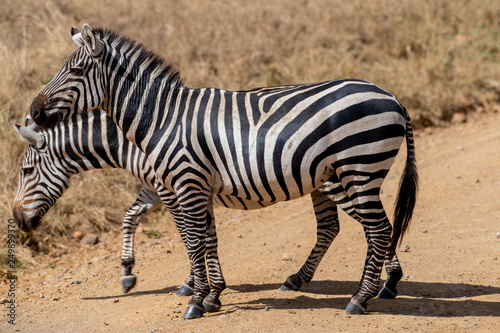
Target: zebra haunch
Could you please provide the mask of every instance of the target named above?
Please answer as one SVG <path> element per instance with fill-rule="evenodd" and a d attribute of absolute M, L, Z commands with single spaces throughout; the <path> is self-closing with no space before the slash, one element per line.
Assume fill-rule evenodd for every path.
<path fill-rule="evenodd" d="M 295 199 L 315 191 L 327 182 L 335 184 L 335 195 L 328 196 L 330 209 L 336 205 L 349 207 L 347 213 L 362 224 L 368 244 L 367 255 L 360 284 L 346 308 L 347 313 L 364 313 L 368 300 L 377 294 L 381 271 L 386 254 L 392 258 L 396 246 L 408 228 L 415 204 L 418 185 L 412 127 L 408 112 L 392 94 L 369 82 L 353 79 L 344 79 L 263 90 L 233 92 L 212 88 L 191 89 L 183 85 L 177 72 L 141 44 L 106 29 L 93 29 L 85 23 L 81 32 L 72 29 L 73 39 L 79 47 L 66 61 L 50 83 L 39 92 L 33 101 L 30 112 L 35 122 L 45 128 L 53 126 L 61 119 L 77 112 L 84 112 L 101 107 L 123 131 L 128 139 L 145 153 L 160 185 L 175 195 L 184 219 L 189 256 L 194 272 L 194 294 L 183 317 L 188 318 L 200 317 L 204 312 L 203 302 L 210 292 L 205 257 L 207 249 L 207 226 L 213 218 L 213 195 L 226 195 L 263 202 L 275 202 Z M 406 136 L 407 157 L 396 202 L 394 229 L 390 224 L 380 199 L 380 188 Z"/>

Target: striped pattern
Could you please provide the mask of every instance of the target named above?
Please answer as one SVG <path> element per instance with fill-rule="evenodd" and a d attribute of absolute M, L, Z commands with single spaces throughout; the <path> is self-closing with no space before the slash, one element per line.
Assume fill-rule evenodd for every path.
<path fill-rule="evenodd" d="M 144 154 L 128 141 L 121 131 L 103 111 L 95 110 L 88 113 L 78 114 L 59 123 L 54 129 L 42 131 L 35 127 L 31 127 L 45 136 L 45 146 L 39 149 L 29 145 L 24 152 L 21 162 L 19 174 L 19 185 L 15 200 L 15 214 L 24 218 L 16 218 L 24 230 L 31 229 L 25 222 L 32 216 L 42 218 L 69 186 L 69 179 L 74 174 L 93 169 L 114 168 L 121 168 L 129 171 L 140 181 L 143 186 L 137 199 L 125 215 L 123 222 L 123 242 L 121 259 L 122 265 L 121 276 L 124 289 L 127 292 L 134 286 L 136 277 L 131 273 L 135 263 L 134 254 L 134 233 L 141 217 L 157 207 L 162 199 L 172 212 L 174 220 L 184 242 L 186 241 L 183 219 L 174 195 L 165 189 L 160 189 L 161 198 L 154 188 L 155 176 Z M 329 212 L 318 206 L 318 238 L 318 243 L 299 274 L 299 281 L 310 281 L 321 259 L 338 231 L 338 220 L 336 215 L 329 219 Z M 217 238 L 214 224 L 212 236 L 207 239 L 207 261 L 214 280 L 223 278 L 217 253 Z M 216 195 L 213 200 L 216 205 L 237 209 L 251 209 L 260 208 L 269 204 Z M 189 289 L 193 288 L 194 278 L 191 274 L 183 284 Z M 127 285 L 127 280 L 134 280 L 133 286 Z M 215 289 L 213 293 L 220 293 Z"/>
<path fill-rule="evenodd" d="M 31 115 L 40 126 L 50 127 L 61 118 L 75 112 L 85 112 L 100 105 L 131 141 L 146 154 L 160 185 L 174 193 L 184 219 L 189 254 L 195 277 L 194 294 L 184 316 L 188 318 L 198 317 L 219 300 L 211 298 L 206 270 L 207 224 L 211 226 L 213 195 L 223 195 L 270 203 L 295 199 L 312 192 L 316 208 L 326 201 L 323 195 L 317 195 L 315 191 L 328 183 L 335 193 L 327 197 L 336 204 L 349 209 L 348 213 L 363 225 L 368 243 L 367 257 L 359 289 L 354 295 L 346 310 L 350 313 L 363 313 L 368 300 L 376 295 L 382 266 L 387 254 L 391 260 L 396 244 L 407 229 L 415 203 L 417 184 L 412 128 L 407 111 L 393 95 L 373 84 L 361 80 L 345 79 L 309 84 L 236 92 L 211 88 L 191 89 L 181 85 L 178 73 L 141 45 L 110 31 L 89 28 L 86 24 L 81 33 L 75 33 L 74 38 L 81 47 L 68 59 L 53 81 L 40 91 L 33 101 Z M 407 162 L 398 196 L 394 233 L 382 206 L 379 196 L 380 188 L 406 135 Z"/>

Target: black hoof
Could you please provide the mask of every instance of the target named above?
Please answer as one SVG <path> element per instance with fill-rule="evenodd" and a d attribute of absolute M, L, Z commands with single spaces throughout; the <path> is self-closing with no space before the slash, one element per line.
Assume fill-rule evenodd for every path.
<path fill-rule="evenodd" d="M 130 276 L 122 276 L 121 278 L 123 290 L 124 293 L 128 293 L 136 284 L 137 279 L 136 276 L 132 275 L 128 275 Z"/>
<path fill-rule="evenodd" d="M 361 314 L 365 313 L 365 309 L 351 301 L 350 301 L 348 305 L 345 310 L 346 313 L 349 314 Z"/>
<path fill-rule="evenodd" d="M 385 287 L 381 289 L 377 296 L 378 298 L 385 299 L 392 299 L 396 298 L 397 294 L 397 291 L 395 292 L 392 291 Z"/>
<path fill-rule="evenodd" d="M 289 277 L 280 288 L 281 291 L 299 291 L 301 286 L 301 280 L 293 277 Z"/>
<path fill-rule="evenodd" d="M 178 296 L 192 296 L 193 294 L 193 288 L 192 288 L 187 285 L 183 284 L 180 288 L 176 294 Z"/>
<path fill-rule="evenodd" d="M 214 301 L 205 301 L 203 302 L 203 306 L 207 312 L 215 312 L 219 311 L 222 306 L 221 302 L 218 299 Z"/>
<path fill-rule="evenodd" d="M 193 319 L 202 317 L 205 311 L 205 309 L 197 306 L 188 306 L 183 316 L 184 319 Z"/>

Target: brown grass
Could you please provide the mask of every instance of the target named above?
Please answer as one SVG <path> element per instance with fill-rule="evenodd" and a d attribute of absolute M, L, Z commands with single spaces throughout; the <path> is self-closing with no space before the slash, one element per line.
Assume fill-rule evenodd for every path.
<path fill-rule="evenodd" d="M 10 127 L 9 119 L 22 123 L 34 95 L 52 76 L 75 47 L 70 38 L 70 27 L 88 23 L 92 26 L 106 26 L 143 42 L 179 69 L 186 85 L 193 87 L 212 86 L 228 89 L 242 89 L 260 86 L 309 82 L 345 77 L 355 77 L 374 82 L 395 94 L 407 107 L 417 128 L 443 124 L 457 112 L 492 111 L 500 109 L 500 2 L 479 0 L 461 1 L 400 1 L 384 0 L 362 1 L 265 1 L 159 1 L 149 0 L 127 1 L 122 4 L 108 0 L 98 2 L 87 0 L 75 2 L 57 0 L 37 1 L 32 0 L 14 1 L 0 0 L 0 132 L 2 164 L 0 170 L 3 181 L 0 185 L 0 230 L 6 230 L 6 224 L 11 215 L 12 203 L 17 185 L 17 171 L 20 155 L 24 147 Z M 56 245 L 68 242 L 70 232 L 76 230 L 99 232 L 109 230 L 118 233 L 121 216 L 134 200 L 138 190 L 135 180 L 121 171 L 110 170 L 103 172 L 91 172 L 73 179 L 71 188 L 46 218 L 41 229 L 32 235 L 45 252 L 55 251 Z M 31 261 L 32 252 L 19 246 L 19 252 L 25 261 Z M 163 214 L 150 217 L 150 222 L 162 220 Z"/>

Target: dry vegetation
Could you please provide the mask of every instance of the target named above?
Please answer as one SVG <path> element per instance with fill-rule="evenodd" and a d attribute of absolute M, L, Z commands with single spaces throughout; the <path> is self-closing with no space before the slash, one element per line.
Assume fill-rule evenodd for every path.
<path fill-rule="evenodd" d="M 417 127 L 441 125 L 449 121 L 454 113 L 491 112 L 500 109 L 500 2 L 492 0 L 447 1 L 265 1 L 156 1 L 152 0 L 124 1 L 121 5 L 114 1 L 24 0 L 20 1 L 0 0 L 0 132 L 2 164 L 0 168 L 0 217 L 0 230 L 6 230 L 7 221 L 12 215 L 12 203 L 17 185 L 17 167 L 24 144 L 19 141 L 8 121 L 13 120 L 22 123 L 34 95 L 47 82 L 75 47 L 70 38 L 70 27 L 88 23 L 92 26 L 106 26 L 143 42 L 179 69 L 186 85 L 193 87 L 212 86 L 230 89 L 243 89 L 258 86 L 311 82 L 343 77 L 355 77 L 374 82 L 395 94 L 408 108 Z M 73 178 L 71 188 L 48 215 L 41 228 L 28 238 L 18 231 L 20 242 L 32 246 L 18 247 L 18 258 L 26 264 L 35 262 L 44 263 L 46 255 L 55 256 L 63 252 L 73 230 L 119 233 L 122 214 L 134 200 L 138 190 L 135 180 L 121 171 L 109 170 L 104 172 L 95 171 Z M 168 214 L 160 213 L 149 217 L 149 223 L 163 222 Z M 0 241 L 4 244 L 4 232 L 0 232 Z"/>

